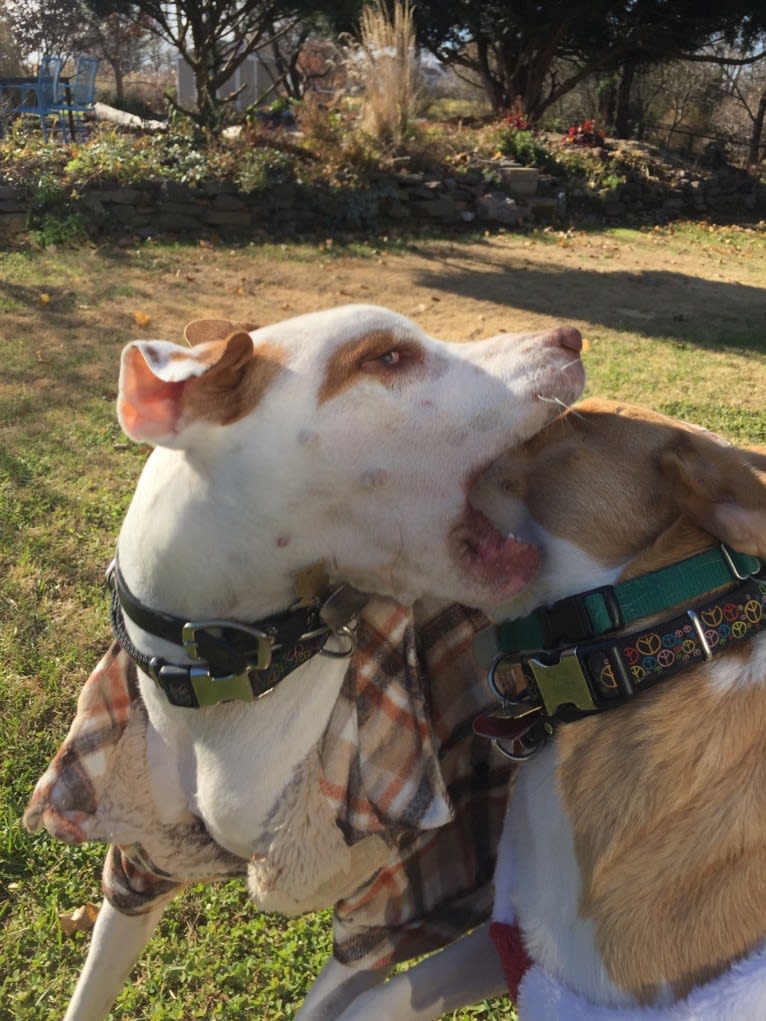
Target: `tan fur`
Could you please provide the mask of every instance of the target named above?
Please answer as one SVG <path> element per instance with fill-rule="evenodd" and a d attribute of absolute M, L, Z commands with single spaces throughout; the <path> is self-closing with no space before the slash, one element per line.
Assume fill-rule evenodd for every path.
<path fill-rule="evenodd" d="M 252 332 L 259 328 L 256 324 L 245 322 L 235 322 L 224 319 L 210 318 L 191 320 L 184 329 L 184 339 L 191 346 L 212 341 L 224 340 L 234 332 Z"/>
<path fill-rule="evenodd" d="M 284 367 L 285 357 L 281 348 L 275 344 L 263 343 L 254 348 L 252 339 L 247 332 L 239 331 L 222 340 L 202 343 L 189 352 L 180 349 L 171 351 L 167 362 L 194 360 L 205 367 L 201 374 L 179 381 L 163 381 L 150 364 L 158 356 L 152 344 L 145 345 L 142 350 L 135 346 L 128 347 L 124 353 L 121 389 L 118 405 L 122 424 L 129 432 L 140 426 L 139 408 L 150 407 L 156 421 L 164 421 L 167 428 L 173 430 L 196 419 L 227 425 L 247 415 L 255 408 Z"/>
<path fill-rule="evenodd" d="M 187 381 L 184 396 L 184 416 L 204 419 L 226 425 L 245 417 L 255 408 L 284 367 L 284 354 L 277 345 L 264 343 L 253 349 L 252 338 L 246 333 L 240 332 L 231 335 L 224 343 L 226 348 L 224 355 L 204 375 Z"/>
<path fill-rule="evenodd" d="M 539 522 L 552 533 L 569 539 L 606 564 L 620 564 L 648 549 L 682 516 L 694 520 L 703 528 L 716 521 L 717 535 L 733 543 L 749 544 L 753 552 L 766 542 L 766 511 L 763 498 L 763 482 L 749 461 L 761 455 L 724 445 L 695 428 L 641 408 L 595 399 L 583 402 L 561 420 L 552 423 L 509 460 L 502 473 L 502 485 L 511 494 L 525 499 Z M 730 510 L 735 519 L 733 493 L 742 506 L 755 512 L 755 521 L 764 523 L 755 536 L 745 535 L 734 519 L 727 537 L 720 534 Z M 702 470 L 707 466 L 697 488 L 690 490 L 687 473 Z M 705 520 L 700 520 L 704 504 Z"/>
<path fill-rule="evenodd" d="M 762 753 L 766 731 L 766 698 L 763 691 L 750 688 L 721 699 L 712 694 L 697 670 L 683 675 L 621 709 L 559 729 L 558 738 L 560 786 L 573 828 L 581 879 L 581 912 L 596 924 L 598 947 L 613 982 L 643 1002 L 653 1000 L 662 981 L 670 982 L 679 996 L 722 970 L 761 941 L 766 930 L 766 756 Z"/>
<path fill-rule="evenodd" d="M 709 667 L 705 665 L 651 689 L 626 706 L 557 729 L 560 795 L 572 825 L 581 881 L 580 911 L 595 924 L 597 945 L 613 983 L 642 1002 L 652 1001 L 665 981 L 680 995 L 715 975 L 764 939 L 766 924 L 766 687 L 748 685 L 724 697 L 711 691 Z M 755 470 L 764 466 L 763 453 L 739 451 L 698 430 L 637 408 L 586 401 L 529 443 L 504 472 L 505 489 L 525 499 L 536 519 L 553 534 L 569 539 L 605 563 L 617 565 L 633 557 L 622 577 L 641 575 L 705 549 L 716 542 L 708 529 L 743 551 L 766 555 L 766 476 Z M 715 663 L 746 664 L 753 651 L 750 646 L 726 652 Z"/>
<path fill-rule="evenodd" d="M 375 378 L 384 383 L 392 383 L 402 371 L 401 366 L 388 369 L 383 363 L 375 364 L 375 360 L 392 351 L 398 351 L 409 369 L 424 362 L 424 351 L 415 341 L 399 339 L 388 330 L 375 330 L 340 347 L 329 358 L 318 396 L 318 403 L 321 405 L 337 396 L 363 375 L 367 378 Z"/>

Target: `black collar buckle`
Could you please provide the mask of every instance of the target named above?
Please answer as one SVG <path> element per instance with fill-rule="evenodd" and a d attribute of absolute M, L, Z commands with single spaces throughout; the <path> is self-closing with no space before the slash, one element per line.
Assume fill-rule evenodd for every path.
<path fill-rule="evenodd" d="M 200 652 L 197 632 L 203 631 L 208 632 L 214 629 L 223 629 L 255 639 L 255 659 L 252 658 L 252 651 L 248 650 L 248 665 L 258 670 L 266 670 L 271 664 L 273 642 L 266 632 L 231 620 L 210 619 L 183 623 L 181 631 L 181 639 L 184 650 L 189 658 L 198 661 L 206 661 L 206 657 Z"/>
<path fill-rule="evenodd" d="M 621 630 L 625 625 L 625 620 L 613 586 L 609 585 L 589 590 L 585 593 L 563 598 L 548 607 L 540 607 L 534 612 L 542 633 L 544 647 L 552 649 L 568 644 L 573 644 L 615 631 Z M 608 623 L 596 627 L 589 612 L 588 603 L 595 606 L 600 600 L 600 608 L 606 615 Z"/>
<path fill-rule="evenodd" d="M 253 679 L 249 671 L 237 674 L 223 675 L 214 674 L 207 666 L 193 666 L 189 667 L 171 664 L 154 657 L 149 666 L 150 673 L 171 704 L 183 708 L 204 708 L 231 701 L 251 702 L 272 690 L 277 682 L 260 690 L 254 690 Z"/>

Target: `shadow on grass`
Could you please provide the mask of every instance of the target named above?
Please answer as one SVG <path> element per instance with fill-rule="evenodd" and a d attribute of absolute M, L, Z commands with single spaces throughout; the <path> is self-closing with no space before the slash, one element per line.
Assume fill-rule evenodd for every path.
<path fill-rule="evenodd" d="M 523 256 L 505 248 L 499 257 L 482 236 L 435 231 L 415 237 L 403 231 L 400 236 L 385 239 L 387 249 L 414 252 L 432 266 L 414 271 L 413 282 L 434 291 L 541 314 L 565 321 L 575 320 L 657 339 L 675 339 L 709 349 L 766 352 L 766 289 L 734 282 L 710 280 L 684 273 L 664 270 L 614 271 L 562 266 L 552 245 L 549 266 L 525 265 Z M 70 286 L 49 285 L 50 303 L 45 312 L 48 325 L 69 336 L 67 347 L 74 356 L 83 319 Z M 40 285 L 0 279 L 0 311 L 39 310 Z M 137 269 L 133 255 L 128 250 L 106 244 L 98 253 L 105 275 L 122 281 Z M 196 255 L 199 247 L 192 241 L 176 243 L 176 251 Z M 245 255 L 251 242 L 226 242 L 225 248 Z M 141 300 L 141 287 L 153 287 L 146 277 L 136 285 L 136 302 Z M 448 256 L 430 246 L 441 241 L 451 244 Z M 339 240 L 335 254 L 343 254 L 344 242 Z M 471 245 L 462 263 L 463 244 Z M 132 331 L 125 330 L 125 341 Z"/>
<path fill-rule="evenodd" d="M 708 348 L 766 352 L 766 289 L 730 282 L 712 281 L 681 273 L 665 271 L 601 272 L 552 264 L 549 269 L 521 265 L 509 268 L 508 262 L 488 258 L 481 263 L 474 250 L 471 255 L 471 266 L 460 267 L 458 252 L 453 260 L 442 260 L 441 268 L 416 273 L 416 284 L 464 298 L 494 302 L 516 310 L 521 309 L 565 320 L 583 320 L 615 330 L 625 331 L 659 339 L 675 339 Z"/>

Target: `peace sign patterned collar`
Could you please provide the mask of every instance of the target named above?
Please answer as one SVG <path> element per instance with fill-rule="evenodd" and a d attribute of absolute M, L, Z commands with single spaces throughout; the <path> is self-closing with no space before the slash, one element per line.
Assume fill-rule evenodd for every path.
<path fill-rule="evenodd" d="M 611 622 L 598 637 L 575 644 L 560 642 L 534 649 L 519 649 L 514 644 L 524 627 L 495 628 L 494 641 L 501 646 L 489 667 L 488 684 L 501 703 L 500 708 L 478 719 L 474 729 L 492 738 L 515 742 L 524 739 L 528 748 L 534 750 L 552 730 L 552 722 L 564 722 L 623 704 L 644 690 L 755 636 L 766 627 L 766 575 L 759 560 L 723 548 L 726 560 L 730 562 L 729 587 L 712 598 L 703 599 L 707 592 L 697 592 L 693 605 L 681 613 L 634 632 L 617 634 Z M 495 676 L 501 664 L 509 662 L 520 669 L 527 687 L 518 697 L 508 698 L 499 687 Z M 634 581 L 655 586 L 659 574 L 685 568 L 691 559 Z M 677 598 L 660 591 L 654 598 L 678 606 Z M 594 595 L 591 591 L 561 602 L 583 601 Z M 479 641 L 479 659 L 487 649 L 486 633 Z M 607 593 L 607 600 L 618 605 L 614 590 Z M 719 587 L 725 580 L 717 578 L 714 587 Z M 593 590 L 600 598 L 606 590 Z M 743 577 L 743 566 L 750 575 Z"/>

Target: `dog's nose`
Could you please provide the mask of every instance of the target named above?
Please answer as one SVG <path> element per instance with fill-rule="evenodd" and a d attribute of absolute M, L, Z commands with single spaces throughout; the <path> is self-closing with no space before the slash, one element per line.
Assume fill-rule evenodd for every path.
<path fill-rule="evenodd" d="M 552 346 L 559 346 L 578 354 L 582 351 L 583 344 L 581 332 L 574 327 L 566 326 L 560 326 L 546 333 L 545 337 Z"/>

